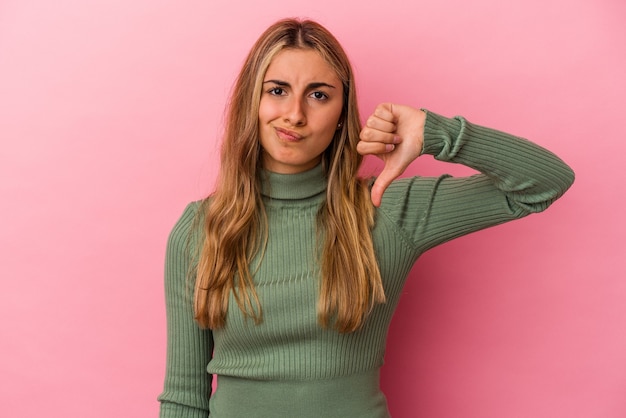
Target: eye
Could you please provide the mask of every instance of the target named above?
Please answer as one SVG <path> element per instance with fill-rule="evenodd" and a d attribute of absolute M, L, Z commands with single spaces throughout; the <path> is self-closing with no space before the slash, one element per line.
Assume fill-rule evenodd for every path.
<path fill-rule="evenodd" d="M 316 91 L 312 93 L 311 92 L 311 97 L 315 99 L 316 100 L 320 100 L 320 101 L 328 99 L 328 95 L 321 91 Z"/>
<path fill-rule="evenodd" d="M 283 88 L 279 87 L 274 87 L 268 90 L 268 92 L 269 94 L 277 96 L 281 96 L 285 94 L 285 90 Z"/>

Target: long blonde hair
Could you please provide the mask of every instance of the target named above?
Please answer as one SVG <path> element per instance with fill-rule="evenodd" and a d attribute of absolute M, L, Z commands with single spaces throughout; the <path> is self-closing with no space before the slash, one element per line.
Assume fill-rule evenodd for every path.
<path fill-rule="evenodd" d="M 204 237 L 199 249 L 194 298 L 195 318 L 201 326 L 216 329 L 224 326 L 231 292 L 243 314 L 259 323 L 262 319 L 262 309 L 255 289 L 250 265 L 253 257 L 264 250 L 267 240 L 267 217 L 260 192 L 261 150 L 259 139 L 258 113 L 263 79 L 273 57 L 284 48 L 316 50 L 336 72 L 343 85 L 344 103 L 341 117 L 342 125 L 321 158 L 328 183 L 325 200 L 318 212 L 318 235 L 323 243 L 319 256 L 321 272 L 318 306 L 318 320 L 324 326 L 332 326 L 341 332 L 351 332 L 360 328 L 374 305 L 385 301 L 384 289 L 374 251 L 371 233 L 374 222 L 374 208 L 370 200 L 366 180 L 359 178 L 357 173 L 363 158 L 355 151 L 361 127 L 357 104 L 353 72 L 346 54 L 332 34 L 318 23 L 307 20 L 286 19 L 275 23 L 262 34 L 249 53 L 234 86 L 228 108 L 221 154 L 221 166 L 215 191 L 204 203 L 201 209 Z"/>

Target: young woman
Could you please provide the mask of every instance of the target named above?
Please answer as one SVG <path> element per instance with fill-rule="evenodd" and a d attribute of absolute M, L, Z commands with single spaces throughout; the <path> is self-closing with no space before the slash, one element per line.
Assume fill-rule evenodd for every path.
<path fill-rule="evenodd" d="M 546 209 L 570 187 L 574 177 L 569 167 L 553 154 L 525 140 L 473 124 L 460 117 L 451 119 L 426 111 L 395 104 L 381 104 L 361 128 L 351 67 L 341 46 L 327 30 L 312 21 L 283 20 L 270 27 L 253 46 L 237 80 L 230 102 L 222 149 L 220 173 L 216 189 L 207 199 L 188 205 L 172 232 L 168 244 L 165 279 L 168 332 L 167 371 L 161 400 L 161 417 L 270 418 L 384 418 L 390 416 L 378 382 L 388 327 L 407 274 L 419 256 L 432 247 L 459 236 Z M 477 169 L 481 174 L 463 178 L 396 178 L 422 153 Z M 363 154 L 378 154 L 386 164 L 374 183 L 357 175 Z M 212 374 L 218 375 L 217 391 L 211 393 Z"/>

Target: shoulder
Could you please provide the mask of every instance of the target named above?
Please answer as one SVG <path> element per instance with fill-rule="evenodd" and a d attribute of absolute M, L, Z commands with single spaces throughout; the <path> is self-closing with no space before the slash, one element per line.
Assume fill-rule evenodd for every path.
<path fill-rule="evenodd" d="M 195 202 L 188 203 L 181 214 L 170 232 L 168 239 L 168 251 L 177 251 L 187 246 L 192 242 L 191 237 L 198 236 L 197 232 L 201 230 L 201 217 L 203 210 L 205 201 L 193 201 Z"/>
<path fill-rule="evenodd" d="M 179 217 L 174 226 L 172 230 L 172 233 L 182 229 L 189 229 L 189 227 L 199 215 L 201 209 L 204 205 L 203 201 L 195 201 L 187 204 L 182 213 Z"/>
<path fill-rule="evenodd" d="M 385 191 L 380 206 L 377 211 L 384 218 L 403 229 L 407 228 L 411 230 L 416 227 L 416 222 L 423 220 L 432 215 L 432 205 L 438 194 L 442 184 L 446 182 L 453 177 L 447 175 L 442 175 L 438 177 L 425 177 L 419 176 L 395 179 Z"/>

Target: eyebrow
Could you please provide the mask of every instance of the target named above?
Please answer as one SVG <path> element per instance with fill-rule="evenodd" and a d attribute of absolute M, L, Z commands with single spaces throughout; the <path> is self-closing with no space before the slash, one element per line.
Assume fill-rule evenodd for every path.
<path fill-rule="evenodd" d="M 313 89 L 321 87 L 335 88 L 335 86 L 322 82 L 314 82 L 307 85 L 307 89 Z M 289 83 L 281 80 L 277 80 L 271 79 L 273 80 L 267 80 L 262 83 L 264 84 L 269 83 L 273 83 L 277 85 L 286 87 L 290 87 Z"/>

